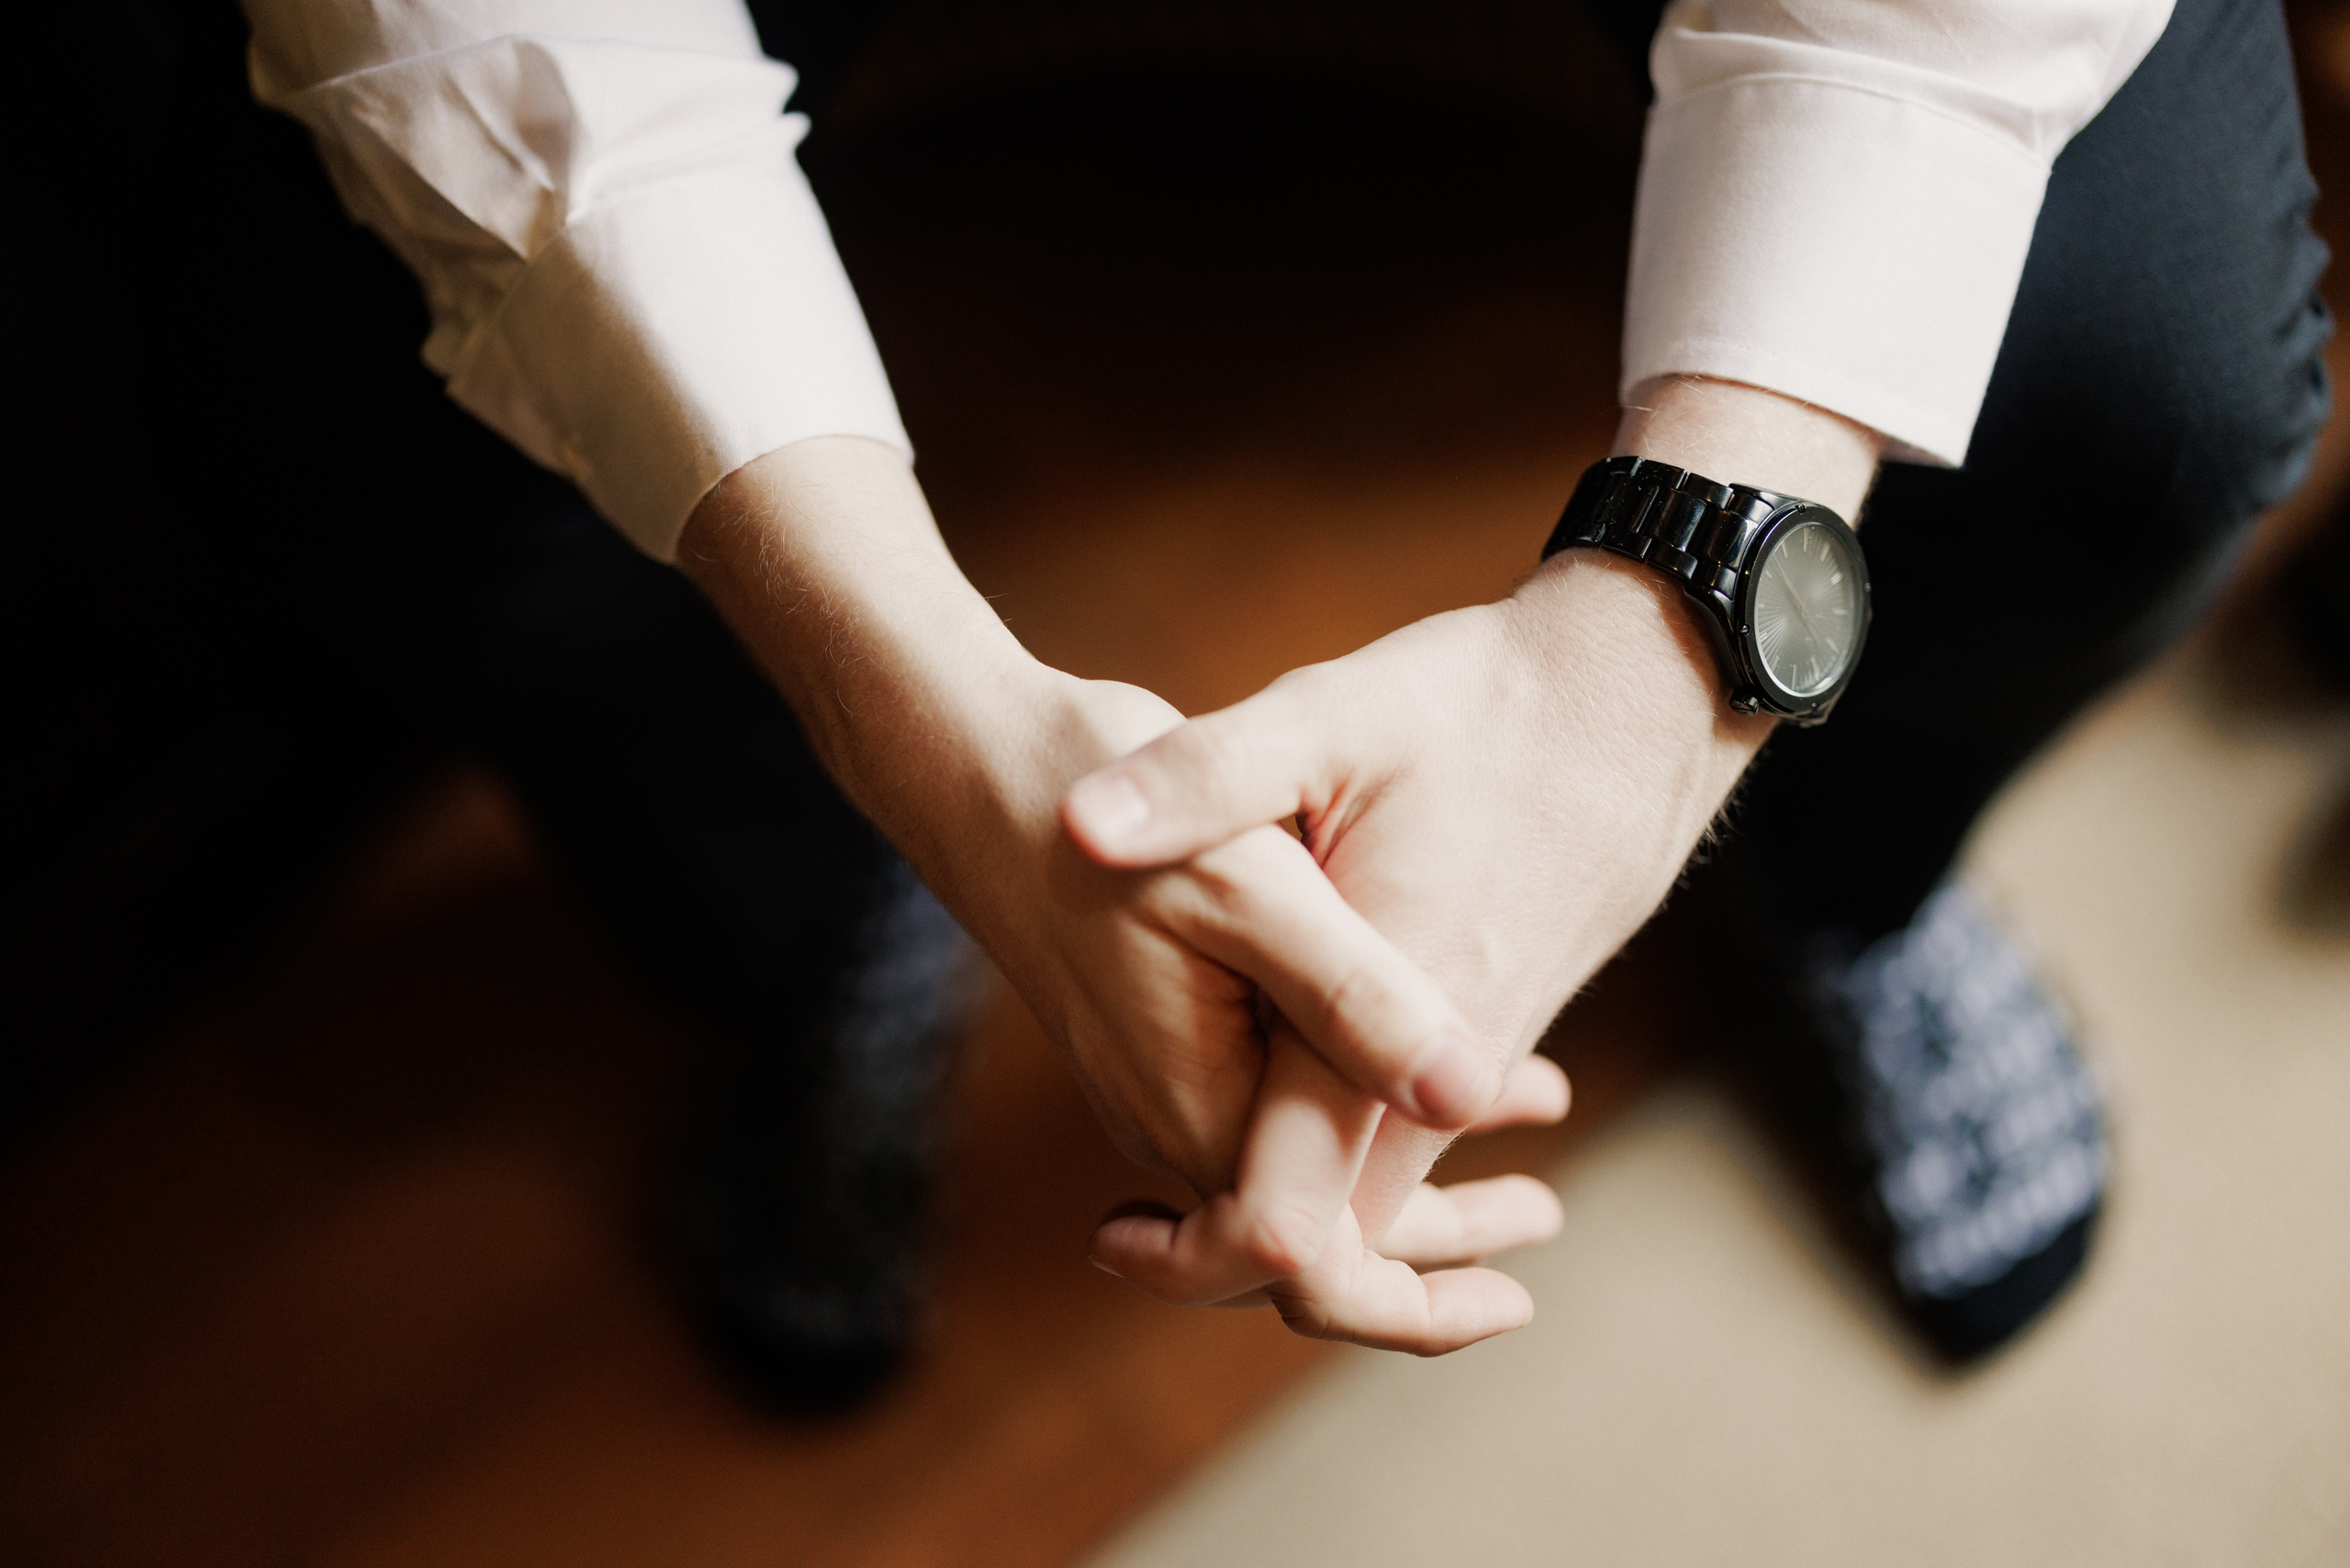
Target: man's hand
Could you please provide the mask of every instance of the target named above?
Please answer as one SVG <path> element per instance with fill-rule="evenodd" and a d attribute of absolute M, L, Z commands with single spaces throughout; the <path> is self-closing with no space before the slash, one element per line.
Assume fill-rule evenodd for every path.
<path fill-rule="evenodd" d="M 1058 801 L 1074 779 L 1181 723 L 1178 711 L 1138 688 L 1076 679 L 1035 663 L 954 566 L 901 457 L 875 442 L 831 437 L 789 446 L 733 475 L 698 509 L 681 544 L 681 561 L 792 701 L 826 765 L 988 950 L 1077 1067 L 1080 1080 L 1112 1136 L 1137 1160 L 1174 1171 L 1204 1195 L 1232 1188 L 1243 1129 L 1268 1058 L 1257 1009 L 1260 991 L 1296 1028 L 1295 1047 L 1366 1104 L 1393 1103 L 1427 1126 L 1460 1127 L 1483 1111 L 1501 1089 L 1501 1070 L 1439 990 L 1338 895 L 1305 848 L 1274 826 L 1228 834 L 1181 868 L 1110 869 L 1081 857 L 1058 828 Z M 1231 1237 L 1270 1257 L 1298 1251 L 1292 1215 L 1244 1183 Z M 1306 1158 L 1310 1181 L 1351 1182 Z"/>
<path fill-rule="evenodd" d="M 1105 867 L 1177 865 L 1242 829 L 1290 818 L 1346 898 L 1446 988 L 1498 1060 L 1518 1060 L 1572 994 L 1652 913 L 1771 726 L 1728 711 L 1714 655 L 1692 613 L 1657 573 L 1596 551 L 1557 556 L 1507 600 L 1426 620 L 1344 658 L 1288 674 L 1251 700 L 1184 726 L 1078 785 L 1063 805 L 1069 834 Z M 1431 1328 L 1463 1291 L 1490 1298 L 1507 1282 L 1481 1271 L 1413 1278 L 1397 1259 L 1425 1262 L 1427 1200 L 1416 1194 L 1446 1135 L 1395 1121 L 1300 1058 L 1284 1070 L 1278 1042 L 1243 1167 L 1281 1168 L 1284 1148 L 1347 1147 L 1362 1161 L 1350 1193 L 1292 1185 L 1292 1206 L 1330 1223 L 1328 1243 L 1286 1275 L 1227 1247 L 1214 1203 L 1188 1216 L 1121 1214 L 1096 1233 L 1096 1256 L 1161 1299 L 1198 1302 L 1261 1286 L 1299 1331 L 1411 1349 L 1449 1348 Z M 1628 418 L 1617 448 L 1856 511 L 1877 453 L 1871 432 L 1775 395 L 1727 383 L 1670 383 Z"/>

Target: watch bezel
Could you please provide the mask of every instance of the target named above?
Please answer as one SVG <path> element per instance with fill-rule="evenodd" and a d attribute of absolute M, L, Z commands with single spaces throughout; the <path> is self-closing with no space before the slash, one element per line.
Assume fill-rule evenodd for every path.
<path fill-rule="evenodd" d="M 1866 559 L 1850 525 L 1833 510 L 1811 501 L 1792 499 L 1768 515 L 1747 553 L 1734 605 L 1734 637 L 1744 690 L 1759 709 L 1798 722 L 1815 723 L 1823 720 L 1848 686 L 1864 649 L 1873 613 L 1872 594 Z M 1776 544 L 1796 527 L 1810 523 L 1824 525 L 1842 538 L 1859 586 L 1860 626 L 1840 672 L 1825 690 L 1808 697 L 1792 693 L 1773 678 L 1762 657 L 1753 631 L 1753 604 L 1760 584 L 1762 566 Z"/>

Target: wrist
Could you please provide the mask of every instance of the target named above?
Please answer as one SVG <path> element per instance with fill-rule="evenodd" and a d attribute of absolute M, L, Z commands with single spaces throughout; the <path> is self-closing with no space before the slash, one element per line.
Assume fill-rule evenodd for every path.
<path fill-rule="evenodd" d="M 1554 668 L 1572 675 L 1577 659 L 1602 659 L 1607 680 L 1643 713 L 1651 745 L 1663 755 L 1681 747 L 1700 793 L 1727 790 L 1774 725 L 1766 716 L 1740 714 L 1728 708 L 1729 679 L 1702 614 L 1664 575 L 1606 551 L 1573 548 L 1552 556 L 1513 599 L 1530 646 Z M 1884 445 L 1878 433 L 1833 413 L 1757 386 L 1691 376 L 1667 376 L 1640 386 L 1620 424 L 1614 453 L 1650 459 L 1723 483 L 1752 487 L 1816 502 L 1850 520 L 1859 513 Z"/>
<path fill-rule="evenodd" d="M 1642 384 L 1623 413 L 1612 455 L 1639 455 L 1693 471 L 1717 482 L 1762 488 L 1816 501 L 1855 524 L 1885 446 L 1881 434 L 1830 411 L 1755 386 L 1693 376 L 1666 376 Z"/>
<path fill-rule="evenodd" d="M 1685 803 L 1675 818 L 1695 814 L 1673 831 L 1699 832 L 1775 725 L 1769 716 L 1731 711 L 1719 659 L 1696 611 L 1667 578 L 1639 563 L 1596 549 L 1573 549 L 1554 555 L 1505 602 L 1513 639 L 1545 686 L 1586 710 L 1597 695 L 1613 716 L 1605 742 L 1645 756 L 1647 775 L 1639 782 Z"/>

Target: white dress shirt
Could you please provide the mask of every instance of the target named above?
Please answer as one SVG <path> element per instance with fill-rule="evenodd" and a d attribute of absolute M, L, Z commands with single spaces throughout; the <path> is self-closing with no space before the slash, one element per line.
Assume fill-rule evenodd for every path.
<path fill-rule="evenodd" d="M 421 280 L 434 322 L 423 353 L 462 405 L 582 489 L 637 545 L 666 561 L 695 504 L 726 473 L 793 440 L 841 432 L 909 447 L 868 330 L 793 154 L 805 121 L 782 112 L 794 74 L 762 54 L 740 0 L 247 0 L 255 95 L 308 125 L 349 210 L 390 242 Z M 1828 408 L 1884 432 L 1897 457 L 1961 462 L 2003 331 L 2053 158 L 2132 72 L 2167 22 L 2171 0 L 1674 0 L 1651 53 L 1658 95 L 1644 148 L 1627 312 L 1623 390 L 1672 372 L 1749 381 Z"/>
<path fill-rule="evenodd" d="M 1886 435 L 1890 456 L 1953 465 L 1962 463 L 2009 316 L 2053 160 L 2131 75 L 2168 22 L 2172 0 L 1673 0 L 1651 54 L 1657 95 L 1644 143 L 1626 318 L 1622 392 L 1662 373 L 1696 373 L 1759 385 L 1834 410 Z"/>

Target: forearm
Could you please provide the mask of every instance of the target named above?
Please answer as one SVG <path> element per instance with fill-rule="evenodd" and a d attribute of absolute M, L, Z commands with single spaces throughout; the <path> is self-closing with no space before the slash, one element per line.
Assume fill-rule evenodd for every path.
<path fill-rule="evenodd" d="M 1024 651 L 953 561 L 903 455 L 883 443 L 854 437 L 820 437 L 794 443 L 743 466 L 719 484 L 694 511 L 680 542 L 678 564 L 708 597 L 795 709 L 822 759 L 855 801 L 916 855 L 932 831 L 909 798 L 909 784 L 953 786 L 976 775 L 988 750 L 1056 678 Z"/>

